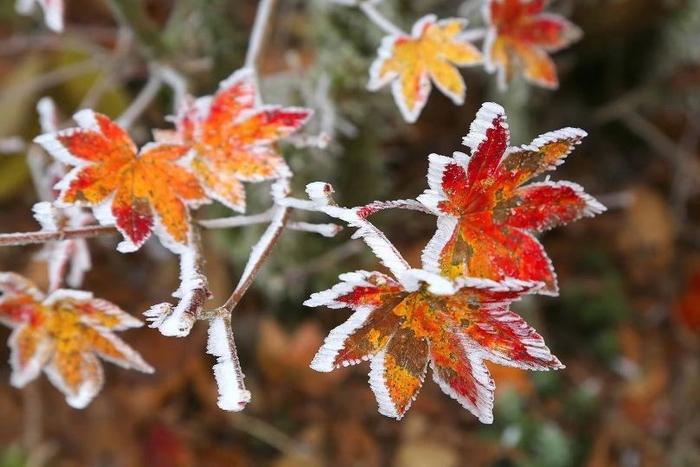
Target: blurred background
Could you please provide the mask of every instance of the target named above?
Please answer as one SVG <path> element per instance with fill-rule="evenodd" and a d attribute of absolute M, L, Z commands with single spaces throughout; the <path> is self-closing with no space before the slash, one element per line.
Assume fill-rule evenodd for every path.
<path fill-rule="evenodd" d="M 572 19 L 586 33 L 582 41 L 555 56 L 562 84 L 558 92 L 543 91 L 516 80 L 505 94 L 497 91 L 494 78 L 479 68 L 463 69 L 468 88 L 466 104 L 459 108 L 435 91 L 417 124 L 404 124 L 388 90 L 371 93 L 364 88 L 382 33 L 358 11 L 326 0 L 279 0 L 262 56 L 263 95 L 268 102 L 315 108 L 308 134 L 326 133 L 334 137 L 327 149 L 283 147 L 295 175 L 295 195 L 303 197 L 303 185 L 320 179 L 334 184 L 339 202 L 349 206 L 381 199 L 413 198 L 426 187 L 427 154 L 457 151 L 479 104 L 489 99 L 506 107 L 515 145 L 527 143 L 540 133 L 568 126 L 584 127 L 590 135 L 553 177 L 577 182 L 610 208 L 606 214 L 546 233 L 542 239 L 560 277 L 560 298 L 531 297 L 515 305 L 568 368 L 562 372 L 534 373 L 490 365 L 498 389 L 494 425 L 484 426 L 428 380 L 402 423 L 380 416 L 367 382 L 367 363 L 323 375 L 307 368 L 326 333 L 348 317 L 348 310 L 305 309 L 301 304 L 310 293 L 330 287 L 342 271 L 377 268 L 376 259 L 345 231 L 335 239 L 288 231 L 234 315 L 234 330 L 253 403 L 241 414 L 218 410 L 210 356 L 204 354 L 206 327 L 201 322 L 187 339 L 166 338 L 148 328 L 122 334 L 158 371 L 147 376 L 106 365 L 107 385 L 87 410 L 72 410 L 44 377 L 20 391 L 9 386 L 9 365 L 0 365 L 0 466 L 368 466 L 699 466 L 700 458 L 700 0 L 557 0 L 550 8 Z M 18 17 L 11 0 L 3 0 L 0 5 L 0 220 L 1 232 L 37 230 L 30 208 L 36 200 L 23 146 L 39 132 L 34 104 L 42 96 L 53 96 L 64 119 L 85 105 L 114 117 L 127 108 L 149 77 L 149 63 L 168 64 L 186 77 L 193 94 L 211 94 L 220 80 L 242 65 L 257 2 L 250 0 L 66 0 L 66 32 L 59 36 L 45 29 L 40 15 Z M 155 243 L 133 255 L 115 253 L 116 237 L 90 240 L 94 266 L 83 287 L 138 316 L 151 305 L 168 299 L 178 283 L 177 260 Z M 228 296 L 261 229 L 252 227 L 225 232 L 206 232 L 206 270 L 218 305 Z M 411 262 L 418 264 L 420 252 L 433 233 L 435 218 L 408 211 L 383 213 L 375 219 Z M 381 10 L 404 29 L 426 13 L 474 18 L 475 0 L 384 0 Z M 34 260 L 35 247 L 0 248 L 0 269 L 19 272 L 45 286 L 45 265 Z M 174 96 L 164 88 L 130 132 L 140 144 L 149 140 L 149 128 L 166 128 Z M 267 185 L 248 188 L 250 214 L 268 207 Z M 222 206 L 199 210 L 202 217 L 229 215 Z M 123 22 L 115 21 L 114 4 L 122 4 Z M 299 219 L 329 222 L 318 214 Z M 0 361 L 7 362 L 9 351 L 1 346 Z M 10 331 L 1 328 L 0 340 L 6 341 Z"/>

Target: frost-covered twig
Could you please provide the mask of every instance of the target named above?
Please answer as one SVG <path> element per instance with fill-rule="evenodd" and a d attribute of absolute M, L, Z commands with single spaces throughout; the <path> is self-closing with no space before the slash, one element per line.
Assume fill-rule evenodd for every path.
<path fill-rule="evenodd" d="M 377 26 L 389 35 L 408 35 L 402 30 L 390 21 L 380 12 L 377 9 L 373 2 L 367 1 L 361 1 L 358 5 L 359 9 Z"/>
<path fill-rule="evenodd" d="M 90 238 L 105 235 L 116 234 L 118 230 L 113 226 L 92 225 L 84 227 L 58 230 L 56 231 L 40 231 L 0 234 L 0 247 L 7 246 L 20 246 L 34 244 L 41 244 L 53 241 L 60 241 L 69 239 Z"/>
<path fill-rule="evenodd" d="M 245 66 L 255 69 L 262 49 L 264 38 L 268 28 L 271 16 L 277 0 L 261 0 L 259 4 L 249 41 L 245 61 Z"/>
<path fill-rule="evenodd" d="M 191 246 L 180 255 L 180 286 L 172 295 L 180 300 L 175 306 L 167 302 L 161 303 L 153 306 L 148 310 L 144 314 L 150 322 L 150 327 L 157 328 L 165 336 L 185 337 L 189 334 L 195 322 L 199 319 L 205 303 L 211 296 L 206 276 L 203 271 L 203 258 L 201 250 L 201 241 L 199 229 L 193 227 Z"/>
<path fill-rule="evenodd" d="M 256 245 L 252 248 L 250 256 L 242 274 L 238 284 L 222 308 L 230 312 L 234 310 L 240 300 L 252 284 L 255 278 L 266 261 L 288 222 L 290 210 L 287 206 L 276 204 L 273 210 L 273 216 L 269 226 Z M 280 190 L 288 191 L 289 187 L 289 179 L 282 179 L 277 182 Z"/>
<path fill-rule="evenodd" d="M 130 105 L 116 121 L 123 129 L 129 129 L 133 123 L 146 109 L 155 98 L 162 87 L 162 80 L 160 74 L 153 70 L 152 69 L 150 75 L 146 83 L 140 92 Z"/>
<path fill-rule="evenodd" d="M 42 231 L 24 232 L 0 234 L 0 247 L 7 246 L 20 246 L 72 239 L 91 238 L 106 235 L 112 235 L 117 233 L 116 227 L 109 225 L 105 226 L 99 225 L 91 225 L 82 227 L 61 229 L 56 231 Z M 265 223 L 274 219 L 272 210 L 260 214 L 245 216 L 238 216 L 205 220 L 201 220 L 196 223 L 207 230 L 233 228 Z M 314 224 L 302 222 L 292 222 L 287 224 L 287 228 L 299 231 L 316 233 L 326 236 L 339 232 L 343 228 L 335 224 Z"/>

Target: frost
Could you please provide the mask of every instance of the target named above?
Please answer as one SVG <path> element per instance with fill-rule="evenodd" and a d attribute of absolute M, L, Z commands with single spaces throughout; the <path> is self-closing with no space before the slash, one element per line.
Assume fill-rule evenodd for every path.
<path fill-rule="evenodd" d="M 210 320 L 206 352 L 216 357 L 216 364 L 212 367 L 219 392 L 218 405 L 221 409 L 229 411 L 242 411 L 251 399 L 251 394 L 244 386 L 244 375 L 241 369 L 230 325 L 230 319 L 222 317 L 218 317 Z"/>

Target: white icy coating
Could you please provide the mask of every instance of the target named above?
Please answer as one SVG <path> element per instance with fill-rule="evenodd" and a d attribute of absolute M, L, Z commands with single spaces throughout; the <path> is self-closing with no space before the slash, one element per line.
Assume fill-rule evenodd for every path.
<path fill-rule="evenodd" d="M 422 265 L 424 270 L 437 274 L 441 273 L 441 268 L 439 263 L 441 254 L 447 244 L 452 237 L 458 225 L 458 219 L 454 217 L 445 215 L 439 215 L 437 219 L 437 228 L 435 233 L 423 250 L 421 256 Z"/>
<path fill-rule="evenodd" d="M 374 394 L 378 404 L 378 412 L 384 415 L 399 420 L 401 416 L 392 400 L 386 383 L 385 368 L 386 347 L 373 356 L 370 364 L 369 381 L 370 387 Z"/>
<path fill-rule="evenodd" d="M 506 121 L 505 111 L 503 107 L 496 103 L 490 102 L 484 102 L 478 112 L 474 120 L 471 124 L 469 132 L 463 139 L 463 144 L 470 148 L 472 156 L 478 151 L 479 147 L 487 138 L 486 131 L 494 128 L 494 121 L 500 117 L 501 119 L 500 125 L 508 130 L 508 125 Z M 509 141 L 506 141 L 506 146 L 508 146 Z"/>
<path fill-rule="evenodd" d="M 36 5 L 39 5 L 43 11 L 44 15 L 44 21 L 48 28 L 56 32 L 62 32 L 64 28 L 64 10 L 65 8 L 63 0 L 17 0 L 15 6 L 16 11 L 22 15 L 29 15 L 33 13 L 36 8 Z"/>
<path fill-rule="evenodd" d="M 251 393 L 245 388 L 244 379 L 233 340 L 233 336 L 227 321 L 220 316 L 211 320 L 209 326 L 207 346 L 207 352 L 217 358 L 217 362 L 213 367 L 215 378 L 219 392 L 218 405 L 221 409 L 229 411 L 239 411 L 244 409 L 246 405 L 251 399 Z"/>
<path fill-rule="evenodd" d="M 395 277 L 399 280 L 402 273 L 411 268 L 406 261 L 385 235 L 365 218 L 357 213 L 363 208 L 344 208 L 332 205 L 331 195 L 333 191 L 329 184 L 321 182 L 317 182 L 307 185 L 307 192 L 311 200 L 315 203 L 316 209 L 332 217 L 345 221 L 349 226 L 358 228 L 352 238 L 360 238 L 365 242 L 379 259 L 382 264 L 392 271 Z"/>
<path fill-rule="evenodd" d="M 58 127 L 59 123 L 58 114 L 55 103 L 50 97 L 42 97 L 37 103 L 36 109 L 39 116 L 40 127 L 43 133 L 49 133 L 58 131 Z"/>
<path fill-rule="evenodd" d="M 23 332 L 34 332 L 33 330 L 29 330 L 25 327 L 19 327 L 13 330 L 8 341 L 8 346 L 11 350 L 10 357 L 11 375 L 10 382 L 14 387 L 21 388 L 38 377 L 48 360 L 51 356 L 54 348 L 52 342 L 46 339 L 42 339 L 37 342 L 37 347 L 29 361 L 25 362 L 24 366 L 20 365 L 19 356 L 19 340 Z"/>
<path fill-rule="evenodd" d="M 336 364 L 336 359 L 340 351 L 344 349 L 347 338 L 364 325 L 372 310 L 370 307 L 361 307 L 344 322 L 332 330 L 325 339 L 323 344 L 314 357 L 310 365 L 311 368 L 320 372 L 329 372 L 340 366 L 349 366 L 368 359 L 369 355 L 364 356 L 359 360 L 345 360 L 341 361 Z"/>
<path fill-rule="evenodd" d="M 338 298 L 348 294 L 354 289 L 358 287 L 380 287 L 387 284 L 398 285 L 393 279 L 379 272 L 369 272 L 360 270 L 354 272 L 344 273 L 339 276 L 341 282 L 337 284 L 330 289 L 312 294 L 310 298 L 304 302 L 304 306 L 313 307 L 325 306 L 336 309 L 348 307 L 350 308 L 359 309 L 357 305 L 337 301 Z M 371 278 L 373 282 L 368 281 Z"/>
<path fill-rule="evenodd" d="M 66 397 L 66 401 L 72 408 L 81 409 L 87 407 L 100 391 L 104 384 L 104 371 L 96 356 L 90 353 L 84 353 L 80 356 L 86 361 L 83 364 L 83 371 L 90 369 L 95 371 L 95 377 L 84 377 L 81 383 L 76 390 L 71 389 L 66 383 L 56 367 L 54 362 L 50 362 L 44 369 L 45 372 L 51 383 L 63 393 Z"/>
<path fill-rule="evenodd" d="M 417 291 L 423 282 L 428 285 L 428 291 L 434 295 L 443 296 L 453 295 L 457 291 L 453 282 L 446 278 L 436 274 L 420 269 L 410 269 L 401 274 L 399 280 L 406 290 L 410 292 Z"/>
<path fill-rule="evenodd" d="M 202 294 L 208 295 L 208 282 L 206 276 L 200 271 L 198 263 L 198 253 L 193 246 L 180 253 L 180 287 L 171 295 L 180 299 L 176 307 L 169 303 L 161 303 L 153 306 L 144 313 L 151 328 L 156 328 L 165 336 L 183 337 L 189 334 L 196 320 L 203 303 L 194 304 L 195 300 L 203 300 Z"/>

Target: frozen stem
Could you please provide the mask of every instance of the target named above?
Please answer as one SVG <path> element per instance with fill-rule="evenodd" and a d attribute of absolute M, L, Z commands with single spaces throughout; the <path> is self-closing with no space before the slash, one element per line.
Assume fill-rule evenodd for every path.
<path fill-rule="evenodd" d="M 407 35 L 403 30 L 390 21 L 380 12 L 372 2 L 367 1 L 363 1 L 358 4 L 358 7 L 368 18 L 372 22 L 386 33 L 392 35 L 403 36 Z"/>

